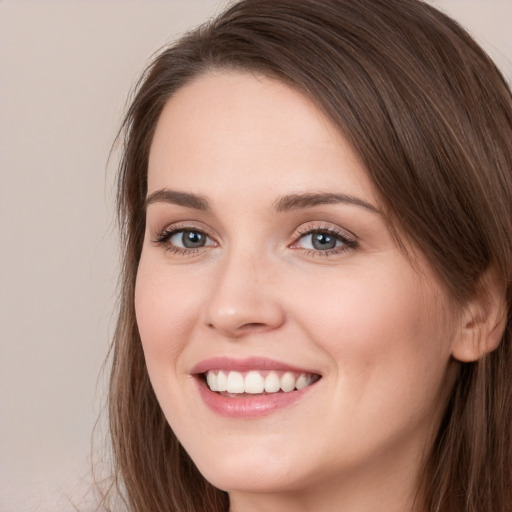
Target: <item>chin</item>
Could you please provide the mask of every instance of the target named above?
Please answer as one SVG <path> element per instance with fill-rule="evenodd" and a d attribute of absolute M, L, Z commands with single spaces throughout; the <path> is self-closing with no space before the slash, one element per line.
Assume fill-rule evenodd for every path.
<path fill-rule="evenodd" d="M 290 458 L 290 452 L 286 456 L 273 448 L 266 450 L 260 447 L 255 447 L 251 449 L 230 450 L 216 455 L 212 458 L 204 453 L 192 459 L 203 476 L 215 487 L 228 492 L 235 491 L 244 492 L 267 493 L 292 489 L 300 486 L 305 476 L 298 473 L 301 466 L 299 457 L 294 463 Z"/>
<path fill-rule="evenodd" d="M 243 492 L 260 494 L 282 492 L 296 490 L 302 486 L 296 481 L 301 479 L 297 475 L 293 475 L 284 468 L 263 468 L 255 466 L 251 463 L 245 463 L 243 468 L 235 467 L 209 468 L 204 471 L 201 470 L 202 475 L 214 486 L 219 489 L 229 492 Z"/>

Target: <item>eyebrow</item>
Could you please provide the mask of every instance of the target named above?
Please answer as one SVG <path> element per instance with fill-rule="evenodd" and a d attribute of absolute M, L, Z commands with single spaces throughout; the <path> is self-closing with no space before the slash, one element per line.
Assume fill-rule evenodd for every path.
<path fill-rule="evenodd" d="M 203 196 L 191 193 L 170 190 L 168 189 L 161 189 L 152 193 L 145 199 L 144 206 L 145 211 L 149 205 L 158 202 L 168 203 L 204 211 L 206 211 L 210 209 L 209 201 Z"/>
<path fill-rule="evenodd" d="M 381 213 L 374 205 L 352 195 L 333 193 L 306 193 L 304 194 L 291 194 L 282 197 L 274 203 L 274 207 L 277 212 L 283 212 L 314 207 L 319 205 L 344 203 L 362 207 L 374 213 Z M 201 195 L 167 189 L 159 189 L 148 196 L 144 203 L 144 210 L 152 203 L 162 202 L 204 211 L 210 210 L 210 204 L 207 198 Z"/>
<path fill-rule="evenodd" d="M 304 194 L 295 194 L 287 195 L 279 199 L 275 204 L 276 211 L 281 212 L 312 207 L 327 204 L 336 204 L 340 203 L 349 204 L 362 207 L 374 213 L 380 214 L 380 211 L 373 205 L 361 199 L 351 195 L 335 193 L 308 193 Z"/>

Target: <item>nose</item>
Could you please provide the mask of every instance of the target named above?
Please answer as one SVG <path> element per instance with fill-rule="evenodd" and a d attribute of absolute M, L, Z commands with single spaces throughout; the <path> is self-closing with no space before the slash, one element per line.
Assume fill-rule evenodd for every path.
<path fill-rule="evenodd" d="M 232 254 L 226 260 L 219 264 L 215 278 L 212 283 L 212 291 L 205 309 L 204 320 L 208 328 L 230 338 L 238 338 L 250 333 L 263 332 L 279 328 L 285 321 L 285 313 L 279 297 L 278 283 L 272 270 L 272 265 L 263 258 L 258 258 L 253 254 L 249 256 Z"/>

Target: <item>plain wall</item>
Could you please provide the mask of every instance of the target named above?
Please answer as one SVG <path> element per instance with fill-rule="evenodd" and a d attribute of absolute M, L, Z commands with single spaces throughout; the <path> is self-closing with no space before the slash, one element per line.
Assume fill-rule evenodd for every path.
<path fill-rule="evenodd" d="M 113 316 L 117 275 L 116 236 L 113 220 L 113 180 L 116 164 L 115 154 L 107 166 L 109 152 L 123 112 L 127 94 L 152 53 L 186 29 L 196 25 L 218 11 L 220 3 L 212 0 L 162 1 L 103 0 L 92 1 L 0 0 L 0 512 L 40 511 L 49 512 L 73 510 L 72 501 L 82 510 L 93 510 L 82 497 L 87 490 L 92 430 L 105 398 L 105 378 L 97 380 L 114 325 Z M 512 80 L 512 0 L 440 0 L 431 2 L 459 19 L 478 39 Z"/>

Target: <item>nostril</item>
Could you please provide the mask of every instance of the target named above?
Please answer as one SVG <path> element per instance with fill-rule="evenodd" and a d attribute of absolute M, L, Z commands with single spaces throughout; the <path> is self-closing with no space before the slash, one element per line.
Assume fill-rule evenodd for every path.
<path fill-rule="evenodd" d="M 237 307 L 229 305 L 226 297 L 223 298 L 219 295 L 217 303 L 213 301 L 209 304 L 204 316 L 205 325 L 211 330 L 222 332 L 227 335 L 236 337 L 245 334 L 268 331 L 279 327 L 284 323 L 285 315 L 281 306 L 277 301 L 265 300 L 266 301 L 240 300 L 236 300 Z M 229 300 L 233 302 L 234 298 Z"/>
<path fill-rule="evenodd" d="M 238 330 L 244 331 L 261 330 L 269 328 L 267 327 L 269 326 L 264 323 L 248 323 L 241 325 Z"/>
<path fill-rule="evenodd" d="M 234 328 L 232 333 L 244 334 L 242 333 L 255 332 L 264 331 L 269 329 L 269 325 L 263 323 L 253 322 L 245 323 L 241 325 Z M 208 328 L 213 330 L 219 328 L 213 323 L 209 322 L 207 325 Z"/>

